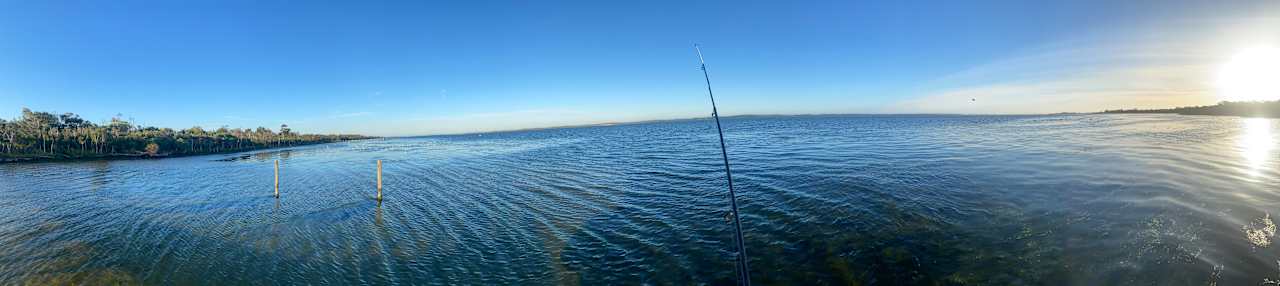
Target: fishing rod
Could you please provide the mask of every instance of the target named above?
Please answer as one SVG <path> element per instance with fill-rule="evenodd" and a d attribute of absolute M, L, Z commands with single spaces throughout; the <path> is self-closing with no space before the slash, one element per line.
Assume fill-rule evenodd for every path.
<path fill-rule="evenodd" d="M 694 46 L 698 56 L 706 84 L 713 111 L 713 115 L 719 135 L 720 145 L 725 168 L 732 210 L 733 222 L 736 234 L 735 239 L 738 252 L 737 259 L 737 268 L 738 278 L 741 285 L 750 286 L 750 281 L 746 250 L 744 243 L 735 191 L 733 186 L 733 182 L 723 132 L 717 110 L 705 61 L 701 52 L 699 45 L 695 44 Z"/>

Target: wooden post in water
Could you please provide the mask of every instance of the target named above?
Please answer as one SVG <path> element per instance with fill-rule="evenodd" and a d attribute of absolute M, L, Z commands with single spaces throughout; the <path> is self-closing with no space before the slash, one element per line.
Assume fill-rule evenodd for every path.
<path fill-rule="evenodd" d="M 279 198 L 279 183 L 280 185 L 279 176 L 279 159 L 275 160 L 275 168 L 274 166 L 275 174 L 275 193 L 274 193 L 276 198 Z"/>
<path fill-rule="evenodd" d="M 377 160 L 377 200 L 380 201 L 382 200 L 382 162 L 381 160 Z"/>

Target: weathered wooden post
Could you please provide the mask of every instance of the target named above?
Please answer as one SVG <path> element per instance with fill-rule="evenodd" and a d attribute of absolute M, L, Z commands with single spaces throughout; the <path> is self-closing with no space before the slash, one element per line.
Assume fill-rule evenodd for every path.
<path fill-rule="evenodd" d="M 275 168 L 274 166 L 275 174 L 275 197 L 279 199 L 279 187 L 280 183 L 279 178 L 279 159 L 275 160 Z"/>
<path fill-rule="evenodd" d="M 382 200 L 382 162 L 381 160 L 377 160 L 377 200 L 380 201 Z"/>

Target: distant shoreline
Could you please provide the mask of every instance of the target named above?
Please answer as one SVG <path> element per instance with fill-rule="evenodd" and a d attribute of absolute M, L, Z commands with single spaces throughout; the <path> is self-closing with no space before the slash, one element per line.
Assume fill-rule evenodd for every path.
<path fill-rule="evenodd" d="M 920 117 L 943 116 L 1038 116 L 1095 114 L 1084 112 L 1058 112 L 1060 113 L 1024 114 L 972 114 L 950 113 L 837 113 L 811 114 L 745 114 L 720 117 L 724 119 L 758 118 L 781 117 L 848 117 L 852 116 L 873 117 Z M 440 136 L 461 136 L 491 134 L 545 130 L 581 128 L 629 125 L 670 122 L 675 122 L 705 120 L 712 120 L 711 116 L 698 117 L 633 121 L 569 125 L 502 130 L 435 134 L 421 135 L 391 136 L 387 138 L 414 138 Z"/>
<path fill-rule="evenodd" d="M 1275 101 L 1233 102 L 1226 101 L 1214 105 L 1206 106 L 1200 106 L 1182 107 L 1163 109 L 1129 109 L 1107 110 L 1100 113 L 1108 114 L 1168 114 L 1191 115 L 1230 116 L 1249 117 L 1280 118 L 1280 100 Z"/>
<path fill-rule="evenodd" d="M 157 154 L 153 155 L 144 153 L 134 154 L 110 154 L 91 156 L 60 157 L 44 156 L 22 157 L 0 157 L 0 164 L 33 163 L 64 162 L 80 162 L 106 160 L 141 160 L 175 158 L 210 155 L 229 154 L 245 152 L 271 150 L 336 143 L 364 140 L 375 139 L 377 138 L 367 138 L 365 139 L 359 139 L 339 141 L 306 143 L 302 144 L 285 146 L 276 146 L 252 149 L 232 150 L 203 153 L 185 153 Z"/>
<path fill-rule="evenodd" d="M 1222 114 L 1202 114 L 1169 112 L 1167 111 L 1189 107 L 1166 109 L 1128 109 L 1108 110 L 1100 112 L 1068 112 L 1046 113 L 1008 114 L 979 114 L 957 113 L 834 113 L 812 114 L 746 114 L 726 116 L 722 116 L 723 119 L 759 118 L 776 117 L 826 117 L 849 116 L 882 117 L 917 117 L 940 116 L 1043 116 L 1066 115 L 1113 114 L 1170 114 L 1257 117 L 1280 118 L 1280 112 L 1274 113 L 1270 116 Z M 387 138 L 414 138 L 440 136 L 460 136 L 477 135 L 544 130 L 598 127 L 670 122 L 705 120 L 711 120 L 710 116 L 705 117 L 698 117 L 615 122 L 527 128 L 504 130 L 419 135 L 391 136 Z"/>

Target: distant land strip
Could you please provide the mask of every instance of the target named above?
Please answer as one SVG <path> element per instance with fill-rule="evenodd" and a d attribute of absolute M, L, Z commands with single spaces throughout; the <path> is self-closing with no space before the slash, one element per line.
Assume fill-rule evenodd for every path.
<path fill-rule="evenodd" d="M 1204 106 L 1181 107 L 1166 109 L 1127 109 L 1107 110 L 1102 113 L 1168 113 L 1186 115 L 1204 115 L 1227 116 L 1280 118 L 1280 100 L 1275 101 L 1260 101 L 1238 102 L 1223 101 L 1215 105 Z"/>
<path fill-rule="evenodd" d="M 283 124 L 278 132 L 262 127 L 254 129 L 229 129 L 224 127 L 209 131 L 196 127 L 180 130 L 164 128 L 137 126 L 118 117 L 105 124 L 95 124 L 72 113 L 57 115 L 45 112 L 34 112 L 24 107 L 21 118 L 10 120 L 0 119 L 0 163 L 13 162 L 114 158 L 147 158 L 211 154 L 326 143 L 375 138 L 361 135 L 333 135 L 297 134 Z"/>

